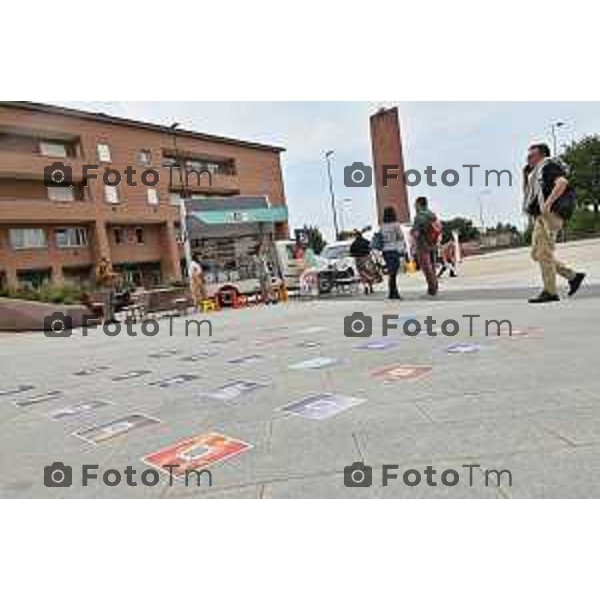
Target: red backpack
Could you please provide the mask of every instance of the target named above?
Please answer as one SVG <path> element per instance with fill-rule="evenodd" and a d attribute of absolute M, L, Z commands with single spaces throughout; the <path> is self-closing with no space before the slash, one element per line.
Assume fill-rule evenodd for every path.
<path fill-rule="evenodd" d="M 427 230 L 426 235 L 428 243 L 433 246 L 437 246 L 442 236 L 443 229 L 442 224 L 439 218 L 434 214 L 434 218 L 431 222 Z"/>

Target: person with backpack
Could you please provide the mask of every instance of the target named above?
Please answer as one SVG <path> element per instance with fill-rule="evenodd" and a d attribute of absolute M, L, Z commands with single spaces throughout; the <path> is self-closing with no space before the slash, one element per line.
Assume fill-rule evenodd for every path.
<path fill-rule="evenodd" d="M 543 291 L 528 301 L 535 304 L 559 301 L 556 280 L 557 273 L 567 280 L 569 285 L 569 296 L 575 295 L 587 275 L 576 271 L 555 259 L 554 254 L 557 234 L 572 215 L 576 206 L 575 194 L 568 181 L 566 171 L 560 162 L 550 157 L 550 150 L 547 144 L 533 144 L 528 148 L 527 164 L 523 171 L 524 205 L 525 211 L 533 221 L 532 244 L 531 256 L 534 261 L 539 263 L 543 282 Z"/>
<path fill-rule="evenodd" d="M 388 275 L 388 299 L 401 299 L 398 289 L 397 282 L 397 278 L 401 263 L 401 259 L 405 256 L 406 252 L 404 237 L 400 224 L 397 219 L 396 213 L 393 207 L 387 206 L 383 212 L 383 222 L 378 240 L 374 239 L 373 247 L 382 251 Z"/>
<path fill-rule="evenodd" d="M 437 217 L 428 207 L 428 201 L 426 197 L 418 197 L 415 202 L 415 216 L 412 227 L 411 232 L 414 242 L 416 258 L 420 268 L 424 275 L 427 283 L 427 293 L 431 296 L 436 296 L 438 289 L 438 281 L 432 259 L 433 250 L 435 250 L 440 240 L 442 231 L 441 224 Z"/>

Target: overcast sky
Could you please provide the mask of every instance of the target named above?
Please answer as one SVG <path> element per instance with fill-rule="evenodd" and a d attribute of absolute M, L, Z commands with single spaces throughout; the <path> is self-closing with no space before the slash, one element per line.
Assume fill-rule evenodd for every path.
<path fill-rule="evenodd" d="M 343 177 L 343 167 L 359 160 L 370 165 L 369 116 L 379 108 L 398 105 L 400 114 L 406 169 L 424 170 L 429 164 L 437 171 L 438 187 L 424 185 L 409 188 L 409 196 L 426 195 L 431 198 L 434 209 L 443 218 L 466 216 L 479 223 L 481 201 L 485 225 L 492 225 L 500 220 L 522 225 L 518 174 L 529 142 L 542 140 L 552 145 L 550 124 L 559 120 L 566 124 L 557 132 L 558 146 L 589 133 L 600 133 L 600 102 L 590 102 L 332 102 L 60 102 L 51 103 L 164 124 L 178 121 L 182 128 L 284 146 L 287 150 L 282 156 L 284 180 L 292 226 L 316 224 L 330 236 L 332 224 L 325 164 L 323 155 L 325 150 L 334 150 L 333 166 L 335 191 L 346 227 L 364 226 L 372 223 L 374 211 L 374 190 L 369 188 L 345 188 Z M 486 189 L 484 169 L 510 169 L 513 173 L 513 186 L 509 187 L 506 176 L 499 188 L 494 180 Z M 456 169 L 462 178 L 456 187 L 445 187 L 438 181 L 444 169 Z M 480 164 L 479 174 L 475 173 L 474 185 L 470 188 L 468 174 L 462 164 Z"/>

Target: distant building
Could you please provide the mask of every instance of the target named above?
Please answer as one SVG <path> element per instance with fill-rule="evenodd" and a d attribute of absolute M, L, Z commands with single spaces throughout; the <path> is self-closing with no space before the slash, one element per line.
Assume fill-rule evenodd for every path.
<path fill-rule="evenodd" d="M 182 194 L 191 199 L 218 198 L 220 202 L 241 197 L 261 197 L 272 207 L 286 206 L 280 159 L 283 148 L 161 126 L 107 115 L 26 102 L 0 102 L 0 286 L 15 286 L 26 283 L 36 286 L 46 281 L 57 283 L 90 281 L 99 258 L 108 257 L 129 283 L 148 286 L 181 279 L 183 250 L 179 230 L 179 201 Z M 45 169 L 57 162 L 72 170 L 72 186 L 47 187 L 44 179 Z M 160 182 L 154 187 L 142 184 L 141 174 L 149 169 L 160 173 Z M 274 224 L 276 237 L 288 237 L 287 211 L 280 211 L 282 220 Z M 106 174 L 116 178 L 115 170 L 123 177 L 119 186 L 109 186 L 103 180 Z M 136 186 L 126 185 L 126 167 L 135 169 Z M 83 165 L 98 164 L 98 170 L 85 173 Z M 181 164 L 190 172 L 186 179 L 175 165 Z"/>
<path fill-rule="evenodd" d="M 501 232 L 496 232 L 492 230 L 481 234 L 480 239 L 480 246 L 482 250 L 497 248 L 504 248 L 518 245 L 519 241 L 519 234 L 516 232 L 507 231 Z"/>

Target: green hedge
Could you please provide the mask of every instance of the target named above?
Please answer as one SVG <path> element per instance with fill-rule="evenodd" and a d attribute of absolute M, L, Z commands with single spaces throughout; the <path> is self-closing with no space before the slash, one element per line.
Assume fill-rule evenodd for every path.
<path fill-rule="evenodd" d="M 0 291 L 0 296 L 9 298 L 20 299 L 43 302 L 47 303 L 71 305 L 80 303 L 83 295 L 90 290 L 83 286 L 71 284 L 67 284 L 60 286 L 50 284 L 46 284 L 38 288 L 34 288 L 30 286 L 23 286 L 16 288 L 11 288 Z"/>
<path fill-rule="evenodd" d="M 584 209 L 578 209 L 569 221 L 567 225 L 567 230 L 571 232 L 576 232 L 592 234 L 595 233 L 600 233 L 600 218 L 592 211 Z"/>

